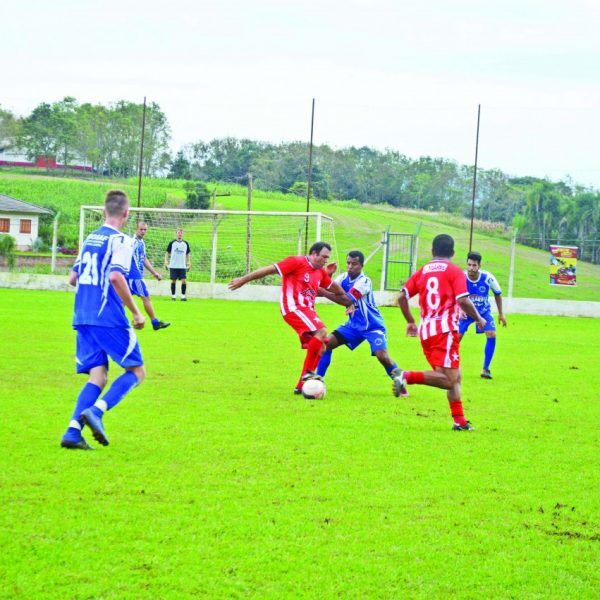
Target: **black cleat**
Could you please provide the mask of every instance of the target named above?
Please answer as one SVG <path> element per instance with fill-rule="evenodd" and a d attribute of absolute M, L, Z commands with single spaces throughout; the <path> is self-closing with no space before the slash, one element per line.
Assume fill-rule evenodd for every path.
<path fill-rule="evenodd" d="M 181 301 L 187 301 L 187 299 L 184 295 L 181 299 Z"/>
<path fill-rule="evenodd" d="M 171 325 L 171 323 L 160 321 L 158 321 L 158 323 L 152 325 L 154 330 L 156 331 L 157 330 L 167 328 Z"/>
<path fill-rule="evenodd" d="M 85 410 L 81 413 L 80 418 L 82 423 L 90 428 L 96 441 L 105 446 L 109 445 L 109 442 L 105 434 L 103 427 L 102 418 L 97 416 L 93 411 L 93 407 Z"/>
<path fill-rule="evenodd" d="M 300 395 L 302 392 L 301 388 L 295 387 L 293 391 L 293 394 L 296 395 Z"/>
<path fill-rule="evenodd" d="M 471 425 L 470 421 L 467 421 L 465 425 L 459 425 L 461 424 L 455 422 L 452 427 L 453 432 L 454 431 L 473 431 L 474 429 L 475 428 Z"/>
<path fill-rule="evenodd" d="M 488 369 L 483 369 L 481 373 L 481 378 L 487 379 L 491 380 L 492 378 L 491 371 Z"/>
<path fill-rule="evenodd" d="M 61 441 L 61 447 L 68 449 L 91 450 L 95 449 L 89 446 L 83 437 L 78 440 L 72 440 L 64 437 Z"/>

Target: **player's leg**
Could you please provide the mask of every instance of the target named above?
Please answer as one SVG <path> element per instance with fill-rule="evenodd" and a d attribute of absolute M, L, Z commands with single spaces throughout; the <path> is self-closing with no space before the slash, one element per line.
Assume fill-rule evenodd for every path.
<path fill-rule="evenodd" d="M 447 397 L 451 413 L 454 423 L 452 429 L 457 431 L 468 430 L 472 430 L 473 428 L 465 417 L 461 397 L 461 380 L 462 378 L 460 368 L 450 368 L 436 367 L 436 369 L 444 373 L 452 385 L 447 392 Z"/>
<path fill-rule="evenodd" d="M 152 326 L 154 330 L 157 330 L 169 327 L 170 323 L 159 320 L 156 316 L 153 306 L 152 302 L 149 295 L 145 296 L 141 296 L 144 308 L 151 320 Z"/>
<path fill-rule="evenodd" d="M 93 406 L 82 413 L 82 419 L 91 429 L 96 440 L 103 445 L 108 445 L 108 440 L 104 431 L 102 419 L 105 412 L 113 408 L 133 389 L 142 383 L 146 375 L 140 348 L 132 328 L 125 329 L 119 328 L 98 328 L 96 334 L 98 340 L 104 347 L 108 355 L 118 364 L 125 369 L 124 373 L 113 382 L 105 394 L 95 402 Z"/>
<path fill-rule="evenodd" d="M 181 278 L 181 295 L 182 295 L 181 299 L 182 301 L 186 301 L 187 299 L 186 295 L 187 287 L 187 280 L 185 276 Z"/>
<path fill-rule="evenodd" d="M 332 355 L 332 351 L 339 346 L 345 342 L 338 339 L 337 331 L 333 331 L 331 335 L 327 338 L 325 350 L 321 357 L 317 366 L 316 372 L 320 377 L 324 378 L 329 367 L 331 362 Z"/>
<path fill-rule="evenodd" d="M 491 363 L 496 347 L 496 333 L 495 322 L 491 313 L 483 315 L 486 320 L 486 325 L 483 330 L 486 335 L 486 343 L 484 349 L 484 362 L 481 377 L 487 379 L 492 379 L 490 368 Z"/>
<path fill-rule="evenodd" d="M 98 347 L 86 327 L 77 328 L 76 355 L 76 365 L 77 373 L 88 373 L 88 380 L 79 393 L 68 427 L 61 441 L 61 447 L 72 449 L 91 449 L 82 436 L 83 423 L 81 417 L 81 413 L 92 406 L 99 397 L 107 382 L 107 370 L 108 358 L 105 352 Z"/>

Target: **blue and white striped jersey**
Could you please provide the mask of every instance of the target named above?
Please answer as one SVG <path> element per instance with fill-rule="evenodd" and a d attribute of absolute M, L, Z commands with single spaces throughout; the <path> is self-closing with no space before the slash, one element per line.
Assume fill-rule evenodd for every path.
<path fill-rule="evenodd" d="M 496 295 L 501 295 L 502 291 L 495 277 L 489 272 L 480 269 L 478 281 L 472 281 L 468 276 L 466 270 L 465 272 L 467 287 L 469 294 L 469 298 L 481 314 L 489 312 L 491 308 L 488 296 L 491 290 Z"/>
<path fill-rule="evenodd" d="M 77 274 L 77 282 L 73 323 L 74 328 L 80 325 L 92 325 L 110 327 L 129 327 L 123 304 L 109 280 L 110 273 L 115 271 L 127 276 L 132 262 L 133 240 L 116 229 L 105 224 L 87 236 L 73 269 Z"/>
<path fill-rule="evenodd" d="M 352 280 L 347 272 L 337 277 L 335 281 L 342 287 L 348 296 L 355 304 L 356 309 L 345 324 L 362 331 L 381 330 L 385 330 L 385 324 L 382 316 L 378 309 L 374 297 L 372 283 L 369 277 L 362 273 Z"/>
<path fill-rule="evenodd" d="M 143 279 L 144 275 L 144 263 L 146 255 L 145 241 L 133 235 L 133 253 L 131 267 L 128 277 L 128 279 Z"/>

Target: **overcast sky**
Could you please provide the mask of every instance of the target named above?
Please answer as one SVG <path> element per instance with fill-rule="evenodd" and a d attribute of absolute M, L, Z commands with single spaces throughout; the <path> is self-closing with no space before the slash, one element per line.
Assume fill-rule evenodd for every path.
<path fill-rule="evenodd" d="M 2 54 L 0 105 L 23 115 L 42 101 L 54 101 L 71 94 L 81 102 L 142 101 L 144 96 L 160 105 L 171 123 L 173 150 L 188 142 L 226 136 L 244 137 L 275 142 L 309 139 L 311 98 L 316 98 L 315 144 L 326 143 L 336 147 L 368 145 L 380 149 L 391 148 L 413 158 L 423 155 L 446 157 L 465 164 L 473 164 L 478 103 L 482 106 L 479 165 L 484 168 L 499 168 L 511 174 L 543 176 L 556 180 L 570 175 L 575 182 L 600 187 L 600 3 L 595 0 L 546 1 L 530 0 L 438 0 L 204 1 L 200 0 L 142 1 L 33 0 L 4 3 L 1 14 L 0 47 Z"/>

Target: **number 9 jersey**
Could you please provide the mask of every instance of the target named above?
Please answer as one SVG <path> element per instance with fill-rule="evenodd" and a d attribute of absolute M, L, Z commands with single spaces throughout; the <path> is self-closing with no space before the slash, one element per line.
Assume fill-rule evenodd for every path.
<path fill-rule="evenodd" d="M 440 259 L 433 259 L 412 275 L 402 288 L 409 298 L 417 294 L 419 295 L 419 300 L 421 319 L 419 326 L 419 335 L 422 341 L 433 336 L 458 330 L 457 299 L 470 295 L 466 286 L 466 278 L 464 272 L 448 260 Z"/>
<path fill-rule="evenodd" d="M 133 239 L 110 226 L 105 225 L 89 234 L 85 240 L 73 269 L 77 274 L 77 282 L 73 323 L 74 328 L 80 325 L 91 325 L 109 327 L 129 327 L 123 304 L 111 283 L 109 277 L 111 272 L 120 272 L 126 277 L 131 267 L 133 247 Z"/>

